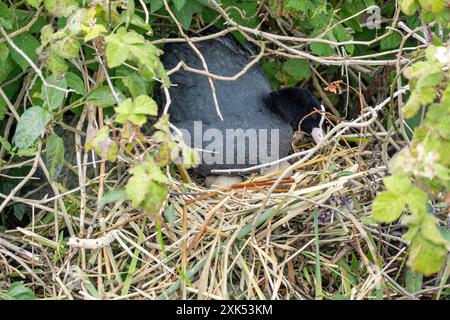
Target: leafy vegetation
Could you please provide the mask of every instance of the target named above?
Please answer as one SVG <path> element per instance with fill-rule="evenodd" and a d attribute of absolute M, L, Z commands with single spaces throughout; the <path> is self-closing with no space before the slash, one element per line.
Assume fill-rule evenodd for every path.
<path fill-rule="evenodd" d="M 383 268 L 382 254 L 390 250 L 376 248 L 373 234 L 374 222 L 394 223 L 398 220 L 409 228 L 402 238 L 409 244 L 405 286 L 411 293 L 420 292 L 424 276 L 439 274 L 439 285 L 444 286 L 448 279 L 448 252 L 450 248 L 447 214 L 450 203 L 450 47 L 448 43 L 450 9 L 446 0 L 410 0 L 388 1 L 358 0 L 341 1 L 295 0 L 149 0 L 135 1 L 24 0 L 0 2 L 0 231 L 36 223 L 42 231 L 19 229 L 20 241 L 32 239 L 46 250 L 52 250 L 54 264 L 68 259 L 67 240 L 77 235 L 111 241 L 126 238 L 125 233 L 107 234 L 134 220 L 125 216 L 108 227 L 104 225 L 103 207 L 115 210 L 126 203 L 150 216 L 155 225 L 160 254 L 180 278 L 160 294 L 167 298 L 181 287 L 186 298 L 186 287 L 203 266 L 223 253 L 235 250 L 240 271 L 250 278 L 254 270 L 241 255 L 247 245 L 246 239 L 273 222 L 274 243 L 283 237 L 283 232 L 292 236 L 289 220 L 295 218 L 288 209 L 309 212 L 309 216 L 295 226 L 306 230 L 298 240 L 281 244 L 270 254 L 275 257 L 280 248 L 288 248 L 284 259 L 292 254 L 291 250 L 312 235 L 309 251 L 298 250 L 302 259 L 294 271 L 293 257 L 281 263 L 289 267 L 289 279 L 301 278 L 304 287 L 315 287 L 315 293 L 297 290 L 297 284 L 285 287 L 296 292 L 293 296 L 339 299 L 355 297 L 352 287 L 364 282 L 359 295 L 382 299 L 383 290 L 366 287 L 363 275 L 373 276 L 372 267 Z M 326 150 L 330 162 L 323 166 L 319 156 L 302 165 L 314 172 L 321 172 L 316 179 L 303 182 L 306 186 L 349 181 L 357 173 L 346 165 L 354 160 L 373 182 L 358 200 L 352 191 L 338 201 L 323 198 L 320 203 L 315 190 L 308 194 L 308 208 L 299 210 L 289 197 L 269 208 L 257 195 L 246 207 L 226 206 L 227 218 L 235 218 L 241 210 L 250 214 L 227 225 L 226 231 L 219 230 L 219 221 L 210 228 L 208 223 L 223 204 L 201 205 L 199 211 L 207 217 L 188 226 L 199 234 L 187 245 L 183 237 L 188 230 L 186 212 L 174 198 L 178 194 L 184 207 L 199 190 L 174 183 L 175 164 L 195 165 L 195 151 L 186 146 L 171 126 L 169 115 L 160 115 L 152 95 L 157 87 L 167 88 L 171 85 L 168 74 L 160 60 L 165 40 L 170 37 L 198 37 L 209 24 L 219 29 L 232 28 L 233 35 L 240 41 L 251 40 L 267 53 L 259 62 L 275 88 L 297 85 L 308 87 L 321 97 L 328 111 L 327 120 L 333 126 L 346 121 L 350 123 L 364 112 L 389 98 L 390 102 L 370 131 L 351 130 L 355 135 L 381 130 L 388 144 L 359 137 L 336 137 L 342 144 Z M 153 234 L 144 222 L 140 226 L 132 225 L 134 250 L 125 249 L 131 258 L 120 265 L 114 265 L 125 277 L 106 281 L 116 293 L 119 286 L 124 296 L 131 290 L 143 258 L 153 261 L 154 255 L 142 244 Z M 225 250 L 220 241 L 211 241 L 201 248 L 212 248 L 207 257 L 189 265 L 186 255 L 193 251 L 206 232 L 235 240 Z M 35 295 L 27 286 L 3 275 L 0 279 L 12 282 L 7 290 L 0 289 L 2 299 L 31 299 L 49 294 L 44 289 Z M 383 178 L 385 190 L 378 192 L 375 199 L 369 197 L 378 186 L 373 169 L 383 160 L 394 155 L 401 147 L 406 146 L 390 163 L 390 176 Z M 36 200 L 31 196 L 41 188 L 28 186 L 38 171 L 55 194 Z M 321 227 L 321 220 L 336 214 L 344 226 L 334 234 Z M 86 293 L 101 298 L 101 280 L 96 287 L 84 273 L 80 280 Z M 272 292 L 252 288 L 257 283 L 274 283 L 252 279 L 250 288 L 256 298 L 271 297 Z M 225 297 L 242 298 L 238 284 L 232 282 L 223 293 Z M 168 241 L 184 244 L 175 260 L 163 243 Z M 79 259 L 83 268 L 103 255 L 112 259 L 112 252 L 99 250 L 87 263 L 84 255 Z M 349 249 L 345 236 L 357 229 L 362 238 L 355 237 L 357 250 Z M 328 237 L 332 233 L 350 253 L 334 261 L 341 253 Z M 353 158 L 348 154 L 356 143 L 362 152 Z M 87 166 L 96 169 L 96 178 L 87 179 Z M 379 246 L 393 239 L 389 234 L 380 236 Z M 263 250 L 252 248 L 251 256 L 260 256 Z M 256 263 L 259 275 L 268 271 Z M 198 211 L 192 210 L 192 220 L 199 217 Z M 326 196 L 345 192 L 338 188 Z M 279 221 L 282 212 L 290 218 Z M 267 239 L 262 231 L 257 238 Z M 391 283 L 384 291 L 394 290 Z M 395 280 L 400 278 L 402 263 Z"/>

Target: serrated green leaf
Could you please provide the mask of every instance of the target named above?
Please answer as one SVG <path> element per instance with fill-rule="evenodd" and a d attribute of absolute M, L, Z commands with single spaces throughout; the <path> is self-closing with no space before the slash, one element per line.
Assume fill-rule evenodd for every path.
<path fill-rule="evenodd" d="M 405 206 L 405 201 L 404 197 L 399 196 L 395 193 L 390 191 L 383 191 L 378 194 L 372 206 L 372 216 L 379 221 L 384 222 L 391 222 L 399 218 L 402 213 Z"/>
<path fill-rule="evenodd" d="M 65 148 L 63 139 L 56 135 L 57 134 L 53 134 L 48 137 L 47 141 L 46 150 L 46 161 L 50 176 L 50 178 L 54 180 L 58 177 L 62 170 L 64 165 L 64 160 Z"/>
<path fill-rule="evenodd" d="M 426 213 L 426 203 L 428 199 L 428 197 L 426 193 L 422 190 L 416 187 L 414 187 L 414 188 L 410 190 L 406 196 L 406 201 L 409 207 L 413 213 L 420 215 L 422 215 Z"/>
<path fill-rule="evenodd" d="M 411 244 L 409 257 L 408 264 L 413 271 L 417 272 L 421 272 L 426 275 L 430 275 L 438 272 L 445 260 L 445 256 L 447 252 L 446 248 L 442 245 L 438 245 L 428 240 L 419 234 L 414 239 Z"/>
<path fill-rule="evenodd" d="M 51 121 L 52 117 L 51 113 L 42 108 L 38 106 L 33 106 L 25 111 L 19 119 L 14 137 L 14 144 L 20 149 L 29 148 L 44 131 L 47 125 Z"/>
<path fill-rule="evenodd" d="M 383 181 L 388 190 L 393 191 L 391 192 L 396 193 L 400 196 L 404 195 L 409 192 L 411 188 L 411 184 L 410 180 L 407 176 L 399 175 L 393 175 L 395 176 L 390 176 L 383 179 Z"/>
<path fill-rule="evenodd" d="M 137 97 L 134 101 L 130 98 L 122 102 L 115 110 L 118 115 L 115 121 L 122 124 L 129 121 L 136 125 L 143 125 L 147 120 L 146 115 L 157 115 L 157 106 L 155 101 L 146 95 L 142 95 Z"/>

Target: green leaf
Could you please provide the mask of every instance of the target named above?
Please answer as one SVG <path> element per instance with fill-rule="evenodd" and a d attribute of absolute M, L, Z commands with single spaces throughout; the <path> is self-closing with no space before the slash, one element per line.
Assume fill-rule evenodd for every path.
<path fill-rule="evenodd" d="M 47 11 L 53 15 L 57 17 L 67 17 L 70 15 L 79 8 L 77 0 L 43 0 L 44 2 L 44 6 Z"/>
<path fill-rule="evenodd" d="M 47 86 L 43 83 L 41 90 L 41 95 L 44 100 L 51 111 L 58 110 L 63 104 L 65 96 L 65 92 L 61 90 L 54 87 Z M 46 82 L 51 85 L 55 86 L 62 89 L 67 89 L 67 83 L 64 77 L 58 80 L 55 75 L 52 75 L 46 79 Z"/>
<path fill-rule="evenodd" d="M 393 175 L 395 176 L 390 176 L 383 179 L 383 181 L 388 190 L 398 194 L 400 196 L 404 195 L 409 192 L 411 188 L 411 184 L 410 180 L 407 176 L 399 175 Z"/>
<path fill-rule="evenodd" d="M 86 90 L 84 84 L 84 83 L 79 76 L 74 73 L 71 72 L 67 72 L 64 77 L 66 80 L 68 88 L 75 90 L 75 92 L 81 95 L 86 95 Z"/>
<path fill-rule="evenodd" d="M 33 106 L 25 111 L 19 119 L 14 137 L 14 142 L 16 146 L 20 149 L 29 148 L 35 141 L 44 131 L 47 125 L 51 121 L 52 117 L 51 113 L 42 108 L 38 106 Z"/>
<path fill-rule="evenodd" d="M 57 134 L 53 134 L 48 137 L 47 141 L 46 150 L 46 160 L 47 166 L 49 170 L 50 178 L 54 180 L 58 177 L 64 165 L 64 160 L 65 148 L 63 139 L 56 135 Z"/>
<path fill-rule="evenodd" d="M 129 170 L 133 175 L 129 180 L 126 186 L 126 191 L 128 196 L 131 200 L 134 207 L 137 208 L 141 207 L 153 214 L 159 213 L 159 211 L 168 193 L 168 189 L 165 183 L 167 182 L 167 178 L 161 171 L 153 159 L 149 157 L 142 163 Z"/>
<path fill-rule="evenodd" d="M 445 256 L 447 252 L 446 248 L 442 245 L 438 245 L 428 240 L 419 234 L 419 235 L 415 237 L 411 244 L 409 257 L 408 264 L 413 271 L 417 272 L 421 272 L 426 275 L 430 275 L 438 272 L 445 260 Z"/>
<path fill-rule="evenodd" d="M 114 108 L 118 115 L 115 121 L 122 124 L 129 121 L 136 125 L 143 125 L 147 120 L 146 115 L 150 115 L 157 116 L 157 106 L 155 101 L 146 95 L 142 95 L 137 97 L 134 101 L 130 98 L 123 101 L 118 107 Z"/>
<path fill-rule="evenodd" d="M 283 70 L 290 75 L 297 81 L 310 78 L 311 76 L 311 70 L 308 61 L 303 59 L 290 59 L 285 62 L 283 66 Z"/>
<path fill-rule="evenodd" d="M 23 283 L 19 282 L 15 282 L 13 283 L 12 283 L 7 292 L 3 294 L 0 294 L 4 300 L 35 300 L 36 298 L 33 292 L 29 288 L 25 287 Z"/>
<path fill-rule="evenodd" d="M 185 5 L 187 0 L 172 0 L 174 4 L 177 11 L 180 11 Z"/>
<path fill-rule="evenodd" d="M 309 46 L 313 54 L 324 57 L 333 56 L 334 52 L 334 51 L 330 46 L 330 45 L 322 43 L 312 42 L 314 43 L 310 43 Z"/>
<path fill-rule="evenodd" d="M 40 5 L 42 2 L 42 0 L 26 0 L 27 3 L 31 6 L 37 9 Z"/>
<path fill-rule="evenodd" d="M 414 187 L 406 196 L 406 201 L 409 207 L 413 213 L 420 215 L 422 215 L 426 213 L 426 203 L 428 199 L 428 197 L 426 193 L 422 190 L 416 187 Z"/>
<path fill-rule="evenodd" d="M 402 213 L 405 206 L 405 201 L 404 197 L 400 196 L 395 193 L 391 191 L 383 191 L 378 194 L 373 204 L 372 208 L 373 212 L 372 216 L 379 221 L 384 222 L 391 222 L 399 218 Z"/>
<path fill-rule="evenodd" d="M 133 46 L 131 45 L 140 44 L 144 44 L 145 40 L 143 36 L 139 34 L 134 31 L 129 31 L 127 32 L 125 28 L 121 27 L 116 33 L 108 35 L 105 39 L 107 44 L 106 49 L 106 55 L 108 66 L 111 68 L 118 67 L 126 61 L 131 53 Z"/>
<path fill-rule="evenodd" d="M 78 40 L 75 36 L 68 36 L 61 39 L 60 40 L 53 42 L 50 46 L 53 52 L 61 57 L 66 59 L 73 58 L 77 58 L 79 54 L 80 48 L 80 44 Z"/>
<path fill-rule="evenodd" d="M 421 233 L 425 239 L 426 239 L 436 244 L 443 245 L 448 245 L 449 243 L 442 235 L 437 225 L 436 226 L 436 221 L 434 217 L 431 215 L 425 215 L 422 221 L 421 228 Z"/>
<path fill-rule="evenodd" d="M 103 25 L 99 24 L 95 24 L 91 29 L 89 29 L 84 38 L 84 41 L 87 42 L 94 39 L 107 32 L 107 30 Z"/>
<path fill-rule="evenodd" d="M 185 4 L 181 10 L 174 10 L 174 13 L 176 17 L 179 21 L 185 30 L 188 30 L 192 21 L 192 18 L 195 13 L 198 13 L 202 11 L 202 6 L 197 2 L 190 0 L 192 1 L 185 1 Z"/>
<path fill-rule="evenodd" d="M 164 213 L 163 213 L 169 224 L 169 225 L 173 227 L 175 224 L 175 211 L 174 206 L 175 205 L 171 204 L 164 210 Z"/>
<path fill-rule="evenodd" d="M 87 151 L 93 149 L 97 155 L 99 155 L 102 159 L 106 159 L 113 162 L 117 159 L 118 147 L 116 143 L 109 136 L 110 132 L 110 128 L 106 126 L 97 131 L 96 129 L 89 128 L 87 134 L 85 147 Z"/>
<path fill-rule="evenodd" d="M 396 48 L 398 48 L 402 40 L 402 37 L 396 32 L 392 32 L 390 35 L 384 38 L 380 41 L 380 46 L 382 50 L 386 50 Z"/>
<path fill-rule="evenodd" d="M 419 2 L 423 9 L 426 11 L 434 13 L 438 13 L 443 10 L 446 4 L 446 0 L 419 0 Z"/>
<path fill-rule="evenodd" d="M 405 280 L 406 286 L 406 288 L 409 292 L 414 293 L 421 290 L 422 289 L 423 277 L 423 273 L 413 272 L 408 268 L 407 267 Z"/>
<path fill-rule="evenodd" d="M 16 46 L 20 48 L 32 61 L 38 61 L 38 56 L 36 52 L 40 45 L 40 43 L 31 33 L 27 32 L 23 32 L 18 35 L 12 39 Z M 20 55 L 17 51 L 10 47 L 10 53 L 13 60 L 24 70 L 30 67 L 29 63 Z"/>
<path fill-rule="evenodd" d="M 47 60 L 46 64 L 49 69 L 55 76 L 59 78 L 60 77 L 68 70 L 68 66 L 64 59 L 53 53 L 50 53 L 48 57 L 47 56 Z"/>
<path fill-rule="evenodd" d="M 128 200 L 128 197 L 124 188 L 119 188 L 109 192 L 104 195 L 100 202 L 102 204 L 107 204 L 120 201 L 124 201 Z"/>
<path fill-rule="evenodd" d="M 134 98 L 138 96 L 147 94 L 146 81 L 147 80 L 134 73 L 131 74 L 121 79 L 123 83 L 128 89 L 133 97 Z"/>
<path fill-rule="evenodd" d="M 418 1 L 416 0 L 400 0 L 399 3 L 400 3 L 400 7 L 403 12 L 408 15 L 411 15 L 415 13 L 419 7 Z"/>
<path fill-rule="evenodd" d="M 11 9 L 6 3 L 2 2 L 0 2 L 0 26 L 2 26 L 6 29 L 11 29 L 13 25 L 13 14 Z"/>
<path fill-rule="evenodd" d="M 94 89 L 94 90 L 87 98 L 87 102 L 88 102 L 93 105 L 99 107 L 107 107 L 112 106 L 116 104 L 116 102 L 113 96 L 109 87 L 107 86 L 101 86 Z M 115 91 L 118 95 L 121 100 L 125 100 L 125 96 L 116 88 L 114 88 Z"/>
<path fill-rule="evenodd" d="M 15 204 L 14 205 L 14 215 L 19 221 L 23 221 L 22 220 L 25 214 L 26 210 L 26 208 L 24 204 L 22 203 L 17 203 Z"/>

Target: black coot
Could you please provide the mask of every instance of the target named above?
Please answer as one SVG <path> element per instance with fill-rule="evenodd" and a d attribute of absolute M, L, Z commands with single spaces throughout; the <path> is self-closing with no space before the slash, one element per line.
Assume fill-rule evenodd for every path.
<path fill-rule="evenodd" d="M 287 156 L 290 151 L 293 132 L 297 130 L 301 121 L 300 130 L 313 135 L 315 141 L 319 141 L 322 135 L 320 125 L 321 115 L 313 111 L 320 108 L 320 104 L 309 91 L 296 87 L 273 90 L 268 80 L 259 65 L 255 64 L 245 74 L 233 81 L 214 80 L 218 101 L 223 118 L 223 122 L 215 110 L 211 88 L 206 76 L 180 70 L 170 76 L 172 85 L 169 91 L 172 100 L 169 110 L 171 123 L 182 129 L 186 144 L 201 150 L 202 164 L 193 170 L 203 176 L 211 175 L 211 169 L 236 169 L 269 162 Z M 207 62 L 210 73 L 230 77 L 242 70 L 254 57 L 256 53 L 251 47 L 238 43 L 230 34 L 209 40 L 195 43 Z M 164 46 L 162 61 L 167 71 L 175 67 L 180 61 L 184 61 L 190 67 L 203 70 L 202 62 L 187 43 L 169 43 Z M 165 95 L 160 88 L 155 95 L 161 113 L 165 103 Z"/>

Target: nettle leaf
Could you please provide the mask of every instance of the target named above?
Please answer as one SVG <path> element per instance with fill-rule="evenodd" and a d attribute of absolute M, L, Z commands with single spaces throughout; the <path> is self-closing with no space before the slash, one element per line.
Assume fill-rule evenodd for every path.
<path fill-rule="evenodd" d="M 399 218 L 402 213 L 406 203 L 405 198 L 391 191 L 383 191 L 378 194 L 372 206 L 372 216 L 379 221 L 384 222 L 391 222 Z"/>
<path fill-rule="evenodd" d="M 118 147 L 116 143 L 109 136 L 110 132 L 110 128 L 106 126 L 97 131 L 95 128 L 89 127 L 88 130 L 86 140 L 85 147 L 87 151 L 93 149 L 97 155 L 101 157 L 102 159 L 106 159 L 113 162 L 117 159 Z"/>
<path fill-rule="evenodd" d="M 311 70 L 308 61 L 304 59 L 290 59 L 285 62 L 283 66 L 283 70 L 290 75 L 297 81 L 299 81 L 305 79 L 309 79 L 311 76 Z"/>
<path fill-rule="evenodd" d="M 433 242 L 428 240 L 424 237 L 422 235 L 418 234 L 414 239 L 411 244 L 408 263 L 408 266 L 414 271 L 422 272 L 426 275 L 430 275 L 438 272 L 444 262 L 447 251 L 444 245 L 439 245 Z"/>
<path fill-rule="evenodd" d="M 51 121 L 52 117 L 51 113 L 44 109 L 38 106 L 33 106 L 25 111 L 19 119 L 14 137 L 14 144 L 20 149 L 24 149 L 29 148 L 44 131 L 47 125 Z"/>
<path fill-rule="evenodd" d="M 41 95 L 44 100 L 51 111 L 59 109 L 63 104 L 65 96 L 65 92 L 61 90 L 54 87 L 47 86 L 43 84 L 41 90 Z M 51 75 L 45 80 L 48 84 L 56 86 L 62 89 L 67 89 L 67 83 L 64 77 L 58 80 L 55 75 Z"/>
<path fill-rule="evenodd" d="M 146 95 L 142 95 L 133 100 L 130 98 L 123 101 L 118 107 L 114 108 L 118 115 L 115 121 L 122 124 L 129 121 L 136 125 L 143 125 L 147 120 L 146 115 L 157 116 L 157 104 L 153 99 Z"/>
<path fill-rule="evenodd" d="M 50 178 L 54 180 L 58 177 L 61 172 L 64 165 L 64 160 L 65 148 L 63 139 L 56 135 L 57 134 L 53 134 L 48 137 L 47 141 L 46 150 L 46 160 L 47 166 L 49 170 Z"/>
<path fill-rule="evenodd" d="M 32 61 L 38 61 L 38 56 L 36 52 L 40 45 L 40 43 L 31 33 L 27 32 L 23 32 L 18 35 L 12 39 L 15 45 L 21 49 Z M 24 70 L 30 67 L 29 63 L 20 55 L 17 51 L 10 48 L 10 53 L 13 60 Z"/>

